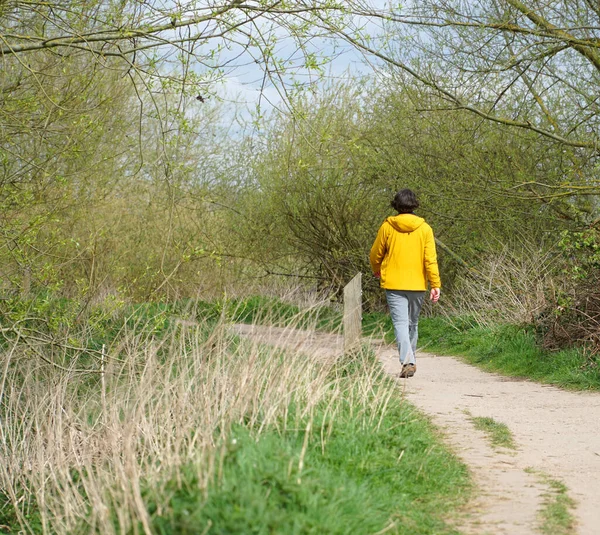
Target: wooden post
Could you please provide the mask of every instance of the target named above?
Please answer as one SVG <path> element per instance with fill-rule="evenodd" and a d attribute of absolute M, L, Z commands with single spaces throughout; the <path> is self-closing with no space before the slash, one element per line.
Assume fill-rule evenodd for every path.
<path fill-rule="evenodd" d="M 362 275 L 360 272 L 344 287 L 344 316 L 343 320 L 344 328 L 344 350 L 349 351 L 355 349 L 360 346 L 362 331 Z"/>

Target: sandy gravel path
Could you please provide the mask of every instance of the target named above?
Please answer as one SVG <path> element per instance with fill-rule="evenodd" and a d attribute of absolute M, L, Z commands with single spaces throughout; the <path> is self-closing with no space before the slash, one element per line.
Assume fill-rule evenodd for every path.
<path fill-rule="evenodd" d="M 468 535 L 526 535 L 539 533 L 537 513 L 548 488 L 534 472 L 542 472 L 566 484 L 571 498 L 576 501 L 577 534 L 582 535 L 600 535 L 600 395 L 592 393 L 574 393 L 526 381 L 521 381 L 483 372 L 454 358 L 421 353 L 417 361 L 418 370 L 414 378 L 400 379 L 407 399 L 430 416 L 459 456 L 470 468 L 481 491 L 465 513 L 460 530 Z M 325 357 L 341 353 L 343 339 L 335 335 L 269 327 L 235 325 L 237 333 L 274 345 L 289 347 L 297 351 L 316 353 Z M 517 452 L 494 450 L 481 432 L 475 430 L 469 416 L 489 417 L 508 426 L 517 442 Z M 374 344 L 383 365 L 390 374 L 398 375 L 399 369 L 395 348 L 388 345 Z"/>
<path fill-rule="evenodd" d="M 475 504 L 479 513 L 464 532 L 470 533 L 511 534 L 517 535 L 535 533 L 538 525 L 536 514 L 546 488 L 538 482 L 539 478 L 525 470 L 532 468 L 558 479 L 567 485 L 570 497 L 577 502 L 575 513 L 578 522 L 577 531 L 580 535 L 600 535 L 600 395 L 590 393 L 574 393 L 526 381 L 519 381 L 481 371 L 456 359 L 427 354 L 418 357 L 418 372 L 411 380 L 405 380 L 407 399 L 430 415 L 435 423 L 444 430 L 455 450 L 470 467 L 483 493 Z M 517 446 L 516 454 L 495 452 L 480 433 L 475 430 L 465 410 L 473 416 L 490 417 L 507 425 L 514 436 Z M 387 370 L 393 373 L 398 371 L 395 349 L 387 348 L 378 352 Z"/>

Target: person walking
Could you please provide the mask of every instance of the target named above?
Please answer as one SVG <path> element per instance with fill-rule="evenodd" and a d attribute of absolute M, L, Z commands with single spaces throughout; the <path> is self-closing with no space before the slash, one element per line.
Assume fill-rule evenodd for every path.
<path fill-rule="evenodd" d="M 399 215 L 388 217 L 380 227 L 370 252 L 370 263 L 374 276 L 380 278 L 380 287 L 385 289 L 387 302 L 392 320 L 402 368 L 399 376 L 404 378 L 411 377 L 416 373 L 416 360 L 415 355 L 418 336 L 418 321 L 426 292 L 429 284 L 431 302 L 439 301 L 441 285 L 433 230 L 422 218 L 414 214 L 414 210 L 420 206 L 414 191 L 405 188 L 396 193 L 391 205 Z"/>

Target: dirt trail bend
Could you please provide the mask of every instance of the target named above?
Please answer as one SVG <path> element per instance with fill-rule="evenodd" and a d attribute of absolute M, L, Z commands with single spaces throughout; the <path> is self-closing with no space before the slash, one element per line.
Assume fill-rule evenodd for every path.
<path fill-rule="evenodd" d="M 596 393 L 576 393 L 530 382 L 511 379 L 482 371 L 453 358 L 420 353 L 417 358 L 418 373 L 411 379 L 401 379 L 407 399 L 430 416 L 433 422 L 441 429 L 459 457 L 469 466 L 481 492 L 470 506 L 460 529 L 464 534 L 491 535 L 526 535 L 539 533 L 537 513 L 548 489 L 534 472 L 542 472 L 565 483 L 570 497 L 576 501 L 577 535 L 600 535 L 600 395 Z M 264 342 L 326 357 L 342 352 L 342 337 L 333 335 L 282 328 L 236 325 L 236 332 Z M 474 429 L 470 417 L 489 417 L 508 426 L 517 442 L 517 452 L 493 450 L 482 433 Z M 396 376 L 400 369 L 395 346 L 373 344 L 386 370 Z"/>

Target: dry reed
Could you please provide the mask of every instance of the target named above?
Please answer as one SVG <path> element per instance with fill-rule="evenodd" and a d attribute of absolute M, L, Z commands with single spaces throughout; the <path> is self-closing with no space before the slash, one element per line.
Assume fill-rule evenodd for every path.
<path fill-rule="evenodd" d="M 469 314 L 478 324 L 487 326 L 499 323 L 520 324 L 533 324 L 540 313 L 548 306 L 548 294 L 553 291 L 554 283 L 552 276 L 554 257 L 551 252 L 541 251 L 538 247 L 531 245 L 524 245 L 522 250 L 515 250 L 507 245 L 497 253 L 487 257 L 480 262 L 477 272 L 467 273 L 458 278 L 453 296 L 454 314 Z"/>
<path fill-rule="evenodd" d="M 124 341 L 107 353 L 102 375 L 76 372 L 76 361 L 66 373 L 28 354 L 26 346 L 14 346 L 4 353 L 4 374 L 0 385 L 1 421 L 0 450 L 0 485 L 16 511 L 23 532 L 32 532 L 27 515 L 30 506 L 38 508 L 44 532 L 61 534 L 137 532 L 139 525 L 144 533 L 151 533 L 151 519 L 143 498 L 143 488 L 150 484 L 159 498 L 165 481 L 176 477 L 180 466 L 193 466 L 197 470 L 199 491 L 206 495 L 220 481 L 219 453 L 229 439 L 230 428 L 238 423 L 252 429 L 258 438 L 265 429 L 303 429 L 311 425 L 314 408 L 319 404 L 326 415 L 320 435 L 323 449 L 341 401 L 355 407 L 355 418 L 363 418 L 366 425 L 375 425 L 372 407 L 386 408 L 391 391 L 373 387 L 381 379 L 378 365 L 365 361 L 351 388 L 336 371 L 336 360 L 277 349 L 234 337 L 228 324 L 222 321 L 207 334 L 207 326 L 180 321 L 169 335 L 161 340 L 132 332 L 124 334 Z M 169 495 L 165 490 L 157 511 L 166 506 Z"/>

